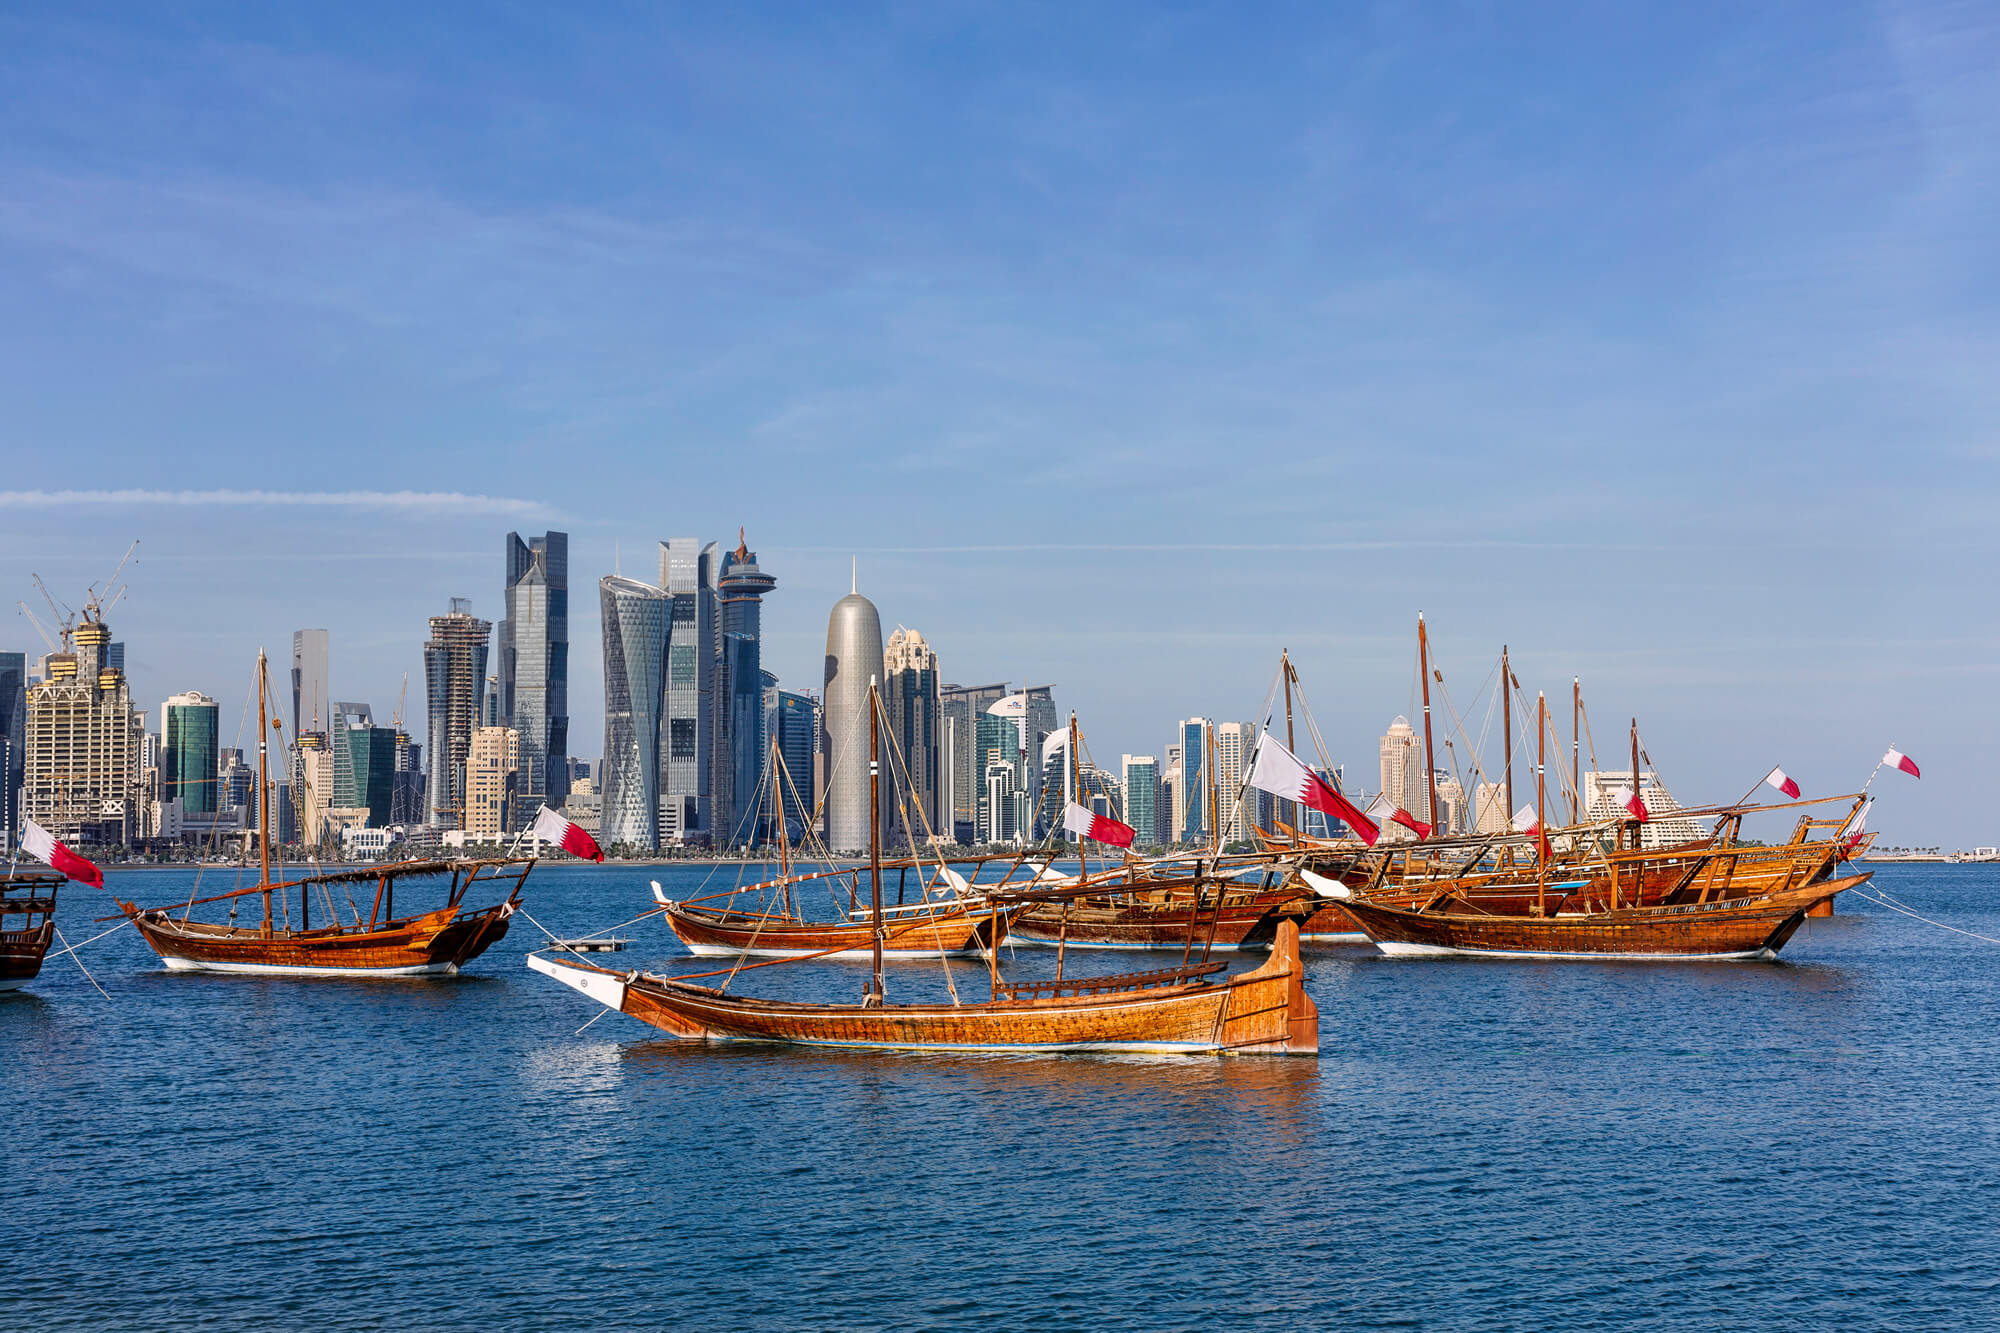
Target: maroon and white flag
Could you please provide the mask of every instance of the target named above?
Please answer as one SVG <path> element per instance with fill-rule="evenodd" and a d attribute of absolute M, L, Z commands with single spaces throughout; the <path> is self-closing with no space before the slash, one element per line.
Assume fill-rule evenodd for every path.
<path fill-rule="evenodd" d="M 1629 787 L 1621 787 L 1614 796 L 1615 801 L 1629 813 L 1635 821 L 1643 824 L 1649 820 L 1650 812 L 1639 793 Z"/>
<path fill-rule="evenodd" d="M 1267 732 L 1260 739 L 1255 751 L 1248 781 L 1250 785 L 1284 799 L 1297 802 L 1347 824 L 1367 844 L 1372 846 L 1379 838 L 1379 826 L 1316 773 L 1303 764 L 1289 749 Z"/>
<path fill-rule="evenodd" d="M 1798 799 L 1802 793 L 1798 783 L 1783 771 L 1781 767 L 1774 767 L 1765 780 L 1765 784 L 1779 791 L 1789 798 Z"/>
<path fill-rule="evenodd" d="M 1521 834 L 1530 834 L 1539 830 L 1540 822 L 1535 806 L 1529 804 L 1522 807 L 1512 817 L 1512 826 L 1515 832 Z"/>
<path fill-rule="evenodd" d="M 1072 801 L 1066 806 L 1063 824 L 1066 831 L 1118 847 L 1129 847 L 1134 840 L 1135 831 L 1131 826 L 1098 814 Z"/>
<path fill-rule="evenodd" d="M 1428 838 L 1433 830 L 1433 826 L 1418 819 L 1404 808 L 1396 805 L 1387 798 L 1386 793 L 1378 793 L 1377 797 L 1371 801 L 1367 811 L 1370 817 L 1379 821 L 1393 822 L 1410 830 L 1421 840 Z"/>
<path fill-rule="evenodd" d="M 59 871 L 70 879 L 103 888 L 102 872 L 95 864 L 71 851 L 35 821 L 27 819 L 21 837 L 21 850 Z"/>
<path fill-rule="evenodd" d="M 598 862 L 604 861 L 604 854 L 594 839 L 588 832 L 544 805 L 532 825 L 531 832 L 538 839 L 559 845 L 563 850 L 577 857 Z"/>
<path fill-rule="evenodd" d="M 1857 849 L 1864 839 L 1866 823 L 1875 798 L 1870 797 L 1863 805 L 1852 825 L 1851 830 L 1842 840 L 1841 853 L 1843 857 Z"/>
<path fill-rule="evenodd" d="M 1918 765 L 1906 755 L 1892 747 L 1887 752 L 1882 761 L 1883 765 L 1895 768 L 1915 778 L 1921 777 Z"/>

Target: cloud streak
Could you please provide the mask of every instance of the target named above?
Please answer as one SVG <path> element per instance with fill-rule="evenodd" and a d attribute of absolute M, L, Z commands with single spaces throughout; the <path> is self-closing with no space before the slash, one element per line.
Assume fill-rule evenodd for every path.
<path fill-rule="evenodd" d="M 0 506 L 43 508 L 128 506 L 307 506 L 375 510 L 393 512 L 449 510 L 470 515 L 500 515 L 524 517 L 554 516 L 557 511 L 541 501 L 455 492 L 421 491 L 317 491 L 120 489 L 116 490 L 38 490 L 0 491 Z"/>

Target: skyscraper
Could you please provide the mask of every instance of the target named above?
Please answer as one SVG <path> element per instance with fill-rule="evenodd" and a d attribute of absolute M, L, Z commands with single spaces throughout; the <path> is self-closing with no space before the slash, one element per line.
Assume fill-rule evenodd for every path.
<path fill-rule="evenodd" d="M 989 707 L 1008 693 L 1006 681 L 974 686 L 943 684 L 940 689 L 941 729 L 947 754 L 940 774 L 950 810 L 940 812 L 947 815 L 952 827 L 946 830 L 962 841 L 975 842 L 982 836 L 977 825 L 984 792 L 983 761 L 976 753 L 978 720 Z"/>
<path fill-rule="evenodd" d="M 1023 745 L 1026 761 L 1023 766 L 1023 791 L 1036 818 L 1032 832 L 1038 836 L 1047 832 L 1050 824 L 1060 818 L 1062 802 L 1060 795 L 1051 798 L 1044 790 L 1045 765 L 1041 762 L 1043 744 L 1050 735 L 1067 726 L 1058 713 L 1052 697 L 1052 685 L 1029 686 L 1024 690 Z"/>
<path fill-rule="evenodd" d="M 1256 792 L 1252 789 L 1244 789 L 1244 780 L 1249 759 L 1255 745 L 1258 728 L 1254 723 L 1231 722 L 1215 724 L 1215 770 L 1222 843 L 1227 844 L 1248 838 L 1257 813 Z"/>
<path fill-rule="evenodd" d="M 1184 720 L 1179 727 L 1179 748 L 1181 752 L 1181 775 L 1175 789 L 1174 821 L 1177 841 L 1187 843 L 1204 842 L 1209 840 L 1209 784 L 1211 776 L 1207 759 L 1207 739 L 1208 719 L 1197 717 Z"/>
<path fill-rule="evenodd" d="M 1423 819 L 1424 815 L 1419 806 L 1419 791 L 1423 784 L 1422 752 L 1414 731 L 1405 717 L 1398 715 L 1381 737 L 1378 745 L 1380 790 L 1397 806 Z"/>
<path fill-rule="evenodd" d="M 329 635 L 326 629 L 301 629 L 294 632 L 292 664 L 290 676 L 292 706 L 288 736 L 295 739 L 308 729 L 325 724 L 331 703 L 329 683 Z"/>
<path fill-rule="evenodd" d="M 22 779 L 25 732 L 26 688 L 26 655 L 19 652 L 0 652 L 0 850 L 11 848 L 19 829 L 19 797 Z"/>
<path fill-rule="evenodd" d="M 835 603 L 829 615 L 825 655 L 823 757 L 826 784 L 827 846 L 835 852 L 860 850 L 870 844 L 869 805 L 869 689 L 871 681 L 879 683 L 883 673 L 883 644 L 879 615 L 873 603 L 855 590 Z"/>
<path fill-rule="evenodd" d="M 465 831 L 481 841 L 501 841 L 514 832 L 520 821 L 516 810 L 521 745 L 518 731 L 507 727 L 480 727 L 473 732 L 467 762 Z"/>
<path fill-rule="evenodd" d="M 431 639 L 424 645 L 428 714 L 428 744 L 431 766 L 426 800 L 429 824 L 446 828 L 462 828 L 464 816 L 465 768 L 472 732 L 476 728 L 486 679 L 491 623 L 471 616 L 469 599 L 452 597 L 447 615 L 430 617 Z"/>
<path fill-rule="evenodd" d="M 895 778 L 894 788 L 885 787 L 885 800 L 890 800 L 892 828 L 912 847 L 920 846 L 929 835 L 950 836 L 950 828 L 941 823 L 939 800 L 942 757 L 939 732 L 941 708 L 938 659 L 920 633 L 900 626 L 890 637 L 884 651 L 884 699 L 890 727 L 904 772 L 885 755 L 884 779 Z"/>
<path fill-rule="evenodd" d="M 600 840 L 606 846 L 622 845 L 656 851 L 660 844 L 661 728 L 672 599 L 663 589 L 613 574 L 599 579 L 605 695 L 604 753 L 594 776 L 602 804 Z"/>
<path fill-rule="evenodd" d="M 986 842 L 1010 841 L 1027 831 L 1032 813 L 1029 788 L 1030 763 L 1022 748 L 1022 731 L 1028 720 L 1029 702 L 1027 693 L 1014 693 L 995 701 L 979 717 L 973 743 L 981 777 L 977 809 L 977 839 Z"/>
<path fill-rule="evenodd" d="M 214 699 L 192 691 L 169 697 L 161 706 L 161 740 L 158 799 L 163 802 L 179 800 L 184 815 L 213 815 L 220 807 L 217 788 L 219 711 Z"/>
<path fill-rule="evenodd" d="M 1157 841 L 1159 766 L 1156 756 L 1124 754 L 1121 763 L 1121 774 L 1125 796 L 1125 822 L 1135 830 L 1135 840 L 1143 845 Z"/>
<path fill-rule="evenodd" d="M 775 720 L 778 753 L 784 770 L 782 775 L 773 774 L 784 800 L 783 831 L 788 840 L 795 843 L 803 838 L 811 819 L 814 797 L 813 782 L 814 758 L 819 746 L 819 703 L 810 694 L 779 691 Z"/>
<path fill-rule="evenodd" d="M 761 662 L 761 597 L 775 587 L 776 579 L 761 570 L 740 528 L 738 547 L 723 555 L 718 584 L 721 627 L 722 695 L 726 701 L 725 732 L 728 745 L 734 818 L 725 840 L 731 845 L 760 842 L 766 835 L 760 826 L 771 805 L 764 787 L 770 739 L 765 730 L 764 674 Z"/>
<path fill-rule="evenodd" d="M 364 704 L 336 702 L 326 741 L 334 763 L 334 807 L 352 810 L 366 808 L 369 827 L 386 828 L 393 820 L 398 769 L 399 734 L 393 728 L 374 725 L 370 709 Z"/>
<path fill-rule="evenodd" d="M 22 815 L 40 824 L 62 842 L 114 844 L 127 842 L 139 832 L 138 805 L 141 793 L 139 761 L 144 729 L 143 714 L 132 708 L 126 679 L 106 658 L 109 627 L 88 614 L 73 632 L 74 652 L 49 654 L 45 659 L 46 678 L 26 690 Z"/>
<path fill-rule="evenodd" d="M 672 598 L 661 749 L 662 773 L 659 782 L 661 813 L 659 838 L 691 842 L 711 840 L 716 812 L 711 806 L 717 772 L 715 679 L 717 674 L 717 546 L 694 538 L 673 538 L 659 543 L 660 585 Z"/>
<path fill-rule="evenodd" d="M 568 790 L 568 586 L 567 533 L 551 531 L 525 542 L 512 531 L 506 536 L 503 612 L 496 639 L 500 721 L 518 732 L 520 753 L 517 793 L 521 809 L 531 811 L 543 803 L 559 808 Z"/>

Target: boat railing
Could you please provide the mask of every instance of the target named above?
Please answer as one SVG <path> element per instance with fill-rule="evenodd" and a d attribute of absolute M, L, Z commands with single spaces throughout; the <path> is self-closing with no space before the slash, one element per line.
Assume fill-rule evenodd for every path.
<path fill-rule="evenodd" d="M 1097 994 L 1110 991 L 1118 992 L 1179 986 L 1203 981 L 1208 977 L 1225 970 L 1229 964 L 1221 960 L 1152 971 L 1078 978 L 1058 978 L 1022 981 L 995 980 L 994 987 L 996 998 L 1013 999 Z"/>

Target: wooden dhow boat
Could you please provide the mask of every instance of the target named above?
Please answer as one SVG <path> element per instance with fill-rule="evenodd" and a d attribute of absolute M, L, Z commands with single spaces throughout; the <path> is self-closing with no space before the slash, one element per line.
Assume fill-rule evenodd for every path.
<path fill-rule="evenodd" d="M 114 897 L 117 905 L 170 970 L 300 976 L 380 977 L 452 974 L 504 937 L 534 859 L 509 857 L 467 861 L 417 860 L 331 872 L 273 883 L 270 862 L 271 805 L 267 767 L 267 736 L 279 724 L 268 719 L 266 657 L 258 657 L 259 729 L 258 755 L 259 883 L 166 908 L 142 908 Z M 397 885 L 413 880 L 448 880 L 443 906 L 415 914 L 397 916 Z M 214 924 L 190 918 L 193 906 L 231 901 L 231 923 Z M 261 923 L 255 926 L 234 925 L 235 902 L 254 895 L 261 899 Z M 500 902 L 470 911 L 464 906 L 471 889 L 488 886 L 506 889 Z M 352 890 L 373 883 L 373 904 L 365 920 Z M 350 921 L 340 919 L 336 888 L 350 910 Z M 323 907 L 322 925 L 312 923 L 315 894 Z"/>
<path fill-rule="evenodd" d="M 1280 924 L 1271 956 L 1251 972 L 1221 978 L 1227 964 L 1193 956 L 1193 936 L 1179 967 L 1093 978 L 1063 977 L 1060 951 L 1054 979 L 1014 982 L 1000 978 L 996 951 L 986 950 L 992 998 L 980 1003 L 953 1002 L 894 1006 L 886 1002 L 882 946 L 889 932 L 882 902 L 879 786 L 871 780 L 870 923 L 874 933 L 870 987 L 859 1004 L 839 1004 L 751 998 L 730 994 L 727 988 L 741 969 L 798 963 L 798 958 L 736 963 L 728 972 L 669 977 L 637 971 L 621 972 L 567 959 L 530 954 L 527 965 L 614 1009 L 679 1038 L 719 1042 L 748 1041 L 878 1050 L 1047 1053 L 1084 1051 L 1312 1055 L 1318 1048 L 1318 1013 L 1304 988 L 1296 922 Z M 1088 885 L 983 889 L 993 920 L 1009 907 L 1042 904 L 1089 892 Z M 882 725 L 878 690 L 870 683 L 871 734 Z M 722 974 L 720 985 L 696 984 Z"/>
<path fill-rule="evenodd" d="M 38 976 L 53 936 L 58 890 L 68 877 L 57 871 L 16 871 L 0 875 L 0 992 L 14 991 Z"/>

